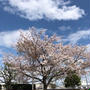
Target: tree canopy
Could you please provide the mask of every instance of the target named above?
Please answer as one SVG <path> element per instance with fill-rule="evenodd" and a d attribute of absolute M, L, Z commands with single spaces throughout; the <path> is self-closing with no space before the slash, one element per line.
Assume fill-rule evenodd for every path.
<path fill-rule="evenodd" d="M 84 71 L 85 66 L 86 68 L 87 62 L 87 56 L 86 47 L 84 46 L 76 46 L 78 45 L 73 46 L 69 44 L 67 45 L 63 45 L 63 43 L 61 43 L 61 39 L 55 34 L 49 37 L 50 36 L 46 35 L 44 31 L 38 31 L 34 28 L 33 28 L 26 32 L 21 31 L 20 37 L 15 46 L 18 53 L 18 55 L 17 56 L 13 55 L 8 55 L 4 57 L 4 61 L 7 62 L 12 65 L 13 68 L 17 70 L 21 73 L 22 73 L 27 76 L 44 84 L 43 85 L 44 90 L 46 90 L 51 81 L 53 81 L 56 77 L 60 78 L 61 76 L 65 76 L 68 71 L 71 70 L 76 70 L 77 73 L 82 74 Z"/>

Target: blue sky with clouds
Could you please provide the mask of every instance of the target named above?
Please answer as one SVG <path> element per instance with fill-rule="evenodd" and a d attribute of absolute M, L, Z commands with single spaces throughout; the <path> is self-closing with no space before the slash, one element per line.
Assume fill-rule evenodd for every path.
<path fill-rule="evenodd" d="M 2 56 L 2 52 L 14 52 L 14 50 L 12 48 L 13 44 L 16 42 L 19 37 L 19 30 L 21 29 L 25 31 L 29 29 L 29 28 L 33 26 L 39 29 L 43 28 L 46 29 L 47 29 L 47 34 L 50 35 L 54 33 L 61 36 L 65 44 L 70 43 L 74 45 L 75 44 L 82 45 L 86 45 L 88 48 L 88 52 L 90 49 L 90 0 L 0 0 L 0 60 Z"/>

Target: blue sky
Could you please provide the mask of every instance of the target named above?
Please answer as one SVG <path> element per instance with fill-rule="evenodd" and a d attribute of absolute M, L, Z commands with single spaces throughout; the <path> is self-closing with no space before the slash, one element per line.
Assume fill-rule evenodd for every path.
<path fill-rule="evenodd" d="M 5 52 L 13 52 L 14 54 L 14 50 L 12 48 L 13 45 L 19 37 L 19 30 L 21 30 L 25 31 L 29 29 L 29 28 L 33 26 L 38 29 L 47 29 L 47 34 L 50 35 L 54 33 L 55 33 L 60 36 L 61 36 L 65 44 L 70 43 L 74 45 L 75 44 L 82 45 L 86 45 L 88 48 L 88 52 L 90 49 L 90 0 L 0 0 L 0 58 L 2 58 L 2 53 Z"/>

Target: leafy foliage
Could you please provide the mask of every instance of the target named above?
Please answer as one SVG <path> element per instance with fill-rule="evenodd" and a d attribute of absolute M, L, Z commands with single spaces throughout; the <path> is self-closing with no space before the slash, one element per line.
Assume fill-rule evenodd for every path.
<path fill-rule="evenodd" d="M 74 88 L 76 86 L 80 86 L 81 82 L 81 80 L 80 76 L 76 74 L 76 73 L 72 71 L 73 72 L 69 72 L 66 77 L 64 81 L 65 88 L 66 87 L 73 87 Z"/>

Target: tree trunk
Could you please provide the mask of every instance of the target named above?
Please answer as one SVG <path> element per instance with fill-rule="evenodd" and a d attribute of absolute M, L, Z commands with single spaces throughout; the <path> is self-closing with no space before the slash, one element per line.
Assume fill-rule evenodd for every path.
<path fill-rule="evenodd" d="M 43 90 L 47 90 L 47 85 L 45 84 L 43 84 Z"/>
<path fill-rule="evenodd" d="M 43 79 L 43 90 L 47 90 L 47 85 L 46 80 L 46 76 L 44 76 Z"/>

